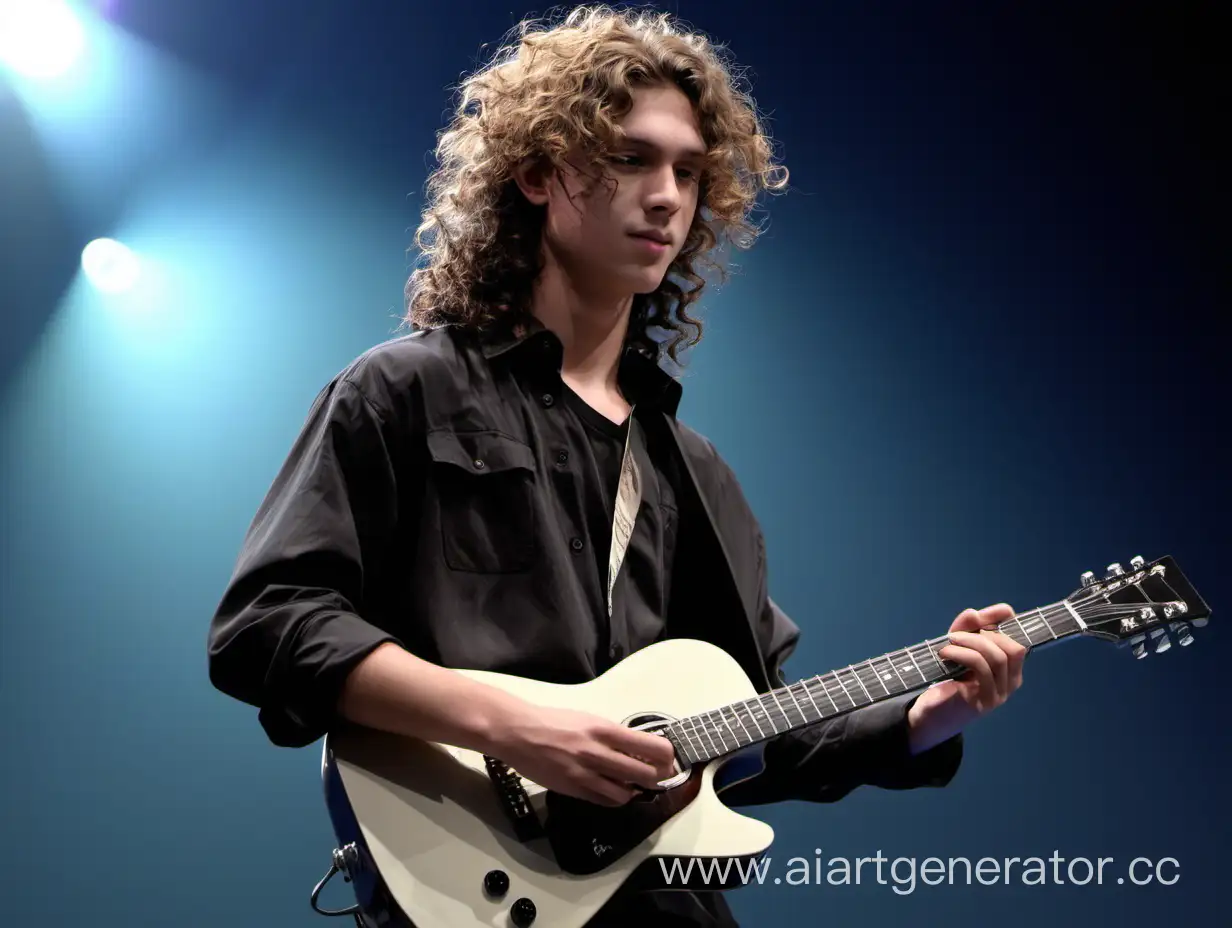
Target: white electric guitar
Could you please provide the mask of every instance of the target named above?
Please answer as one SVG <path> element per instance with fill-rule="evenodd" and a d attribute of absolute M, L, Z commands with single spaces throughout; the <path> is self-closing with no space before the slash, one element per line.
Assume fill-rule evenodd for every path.
<path fill-rule="evenodd" d="M 716 869 L 691 868 L 699 880 L 686 883 L 682 863 L 690 859 L 754 862 L 768 851 L 774 836 L 770 825 L 732 810 L 719 798 L 722 790 L 762 771 L 761 750 L 770 738 L 963 674 L 966 668 L 938 657 L 947 635 L 759 695 L 734 658 L 709 643 L 685 639 L 665 640 L 636 652 L 592 682 L 564 686 L 477 670 L 461 672 L 539 705 L 582 710 L 671 739 L 677 758 L 677 775 L 618 809 L 603 807 L 544 790 L 496 760 L 474 752 L 360 728 L 331 733 L 324 744 L 323 769 L 328 810 L 339 842 L 330 871 L 312 893 L 312 907 L 324 915 L 353 915 L 362 928 L 528 928 L 580 928 L 625 884 L 654 889 L 725 890 L 738 884 L 741 867 L 729 866 L 730 884 L 715 882 Z M 1086 572 L 1080 588 L 1062 601 L 1014 616 L 997 629 L 1031 650 L 1084 635 L 1131 647 L 1136 657 L 1192 642 L 1191 628 L 1205 624 L 1211 612 L 1169 556 L 1148 564 L 1136 556 L 1127 570 L 1114 563 L 1101 580 Z M 321 889 L 336 872 L 353 884 L 357 904 L 332 912 L 317 905 Z"/>

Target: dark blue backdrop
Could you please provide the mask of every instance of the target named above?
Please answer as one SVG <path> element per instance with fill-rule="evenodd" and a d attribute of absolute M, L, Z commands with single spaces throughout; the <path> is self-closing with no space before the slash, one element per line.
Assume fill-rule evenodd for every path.
<path fill-rule="evenodd" d="M 922 4 L 686 4 L 668 6 L 728 43 L 745 66 L 793 177 L 793 192 L 768 202 L 769 232 L 704 308 L 707 338 L 691 358 L 681 416 L 715 442 L 736 469 L 768 535 L 774 595 L 805 631 L 789 672 L 804 677 L 942 632 L 960 609 L 1005 600 L 1022 610 L 1068 595 L 1083 570 L 1172 553 L 1217 612 L 1195 646 L 1140 661 L 1088 640 L 1034 656 L 1019 695 L 969 733 L 966 762 L 949 790 L 896 794 L 863 789 L 834 807 L 792 805 L 763 810 L 777 830 L 776 867 L 793 857 L 1114 857 L 1104 885 L 877 885 L 764 885 L 732 897 L 747 924 L 1177 924 L 1222 920 L 1220 859 L 1229 823 L 1224 644 L 1227 377 L 1215 315 L 1227 306 L 1226 187 L 1218 173 L 1214 3 L 1153 6 Z M 106 121 L 91 130 L 101 146 L 158 138 L 108 162 L 105 180 L 77 199 L 48 165 L 37 120 L 12 96 L 0 97 L 0 283 L 4 325 L 0 492 L 4 529 L 0 658 L 5 925 L 317 925 L 306 899 L 334 847 L 320 797 L 318 748 L 282 752 L 265 743 L 253 711 L 214 693 L 205 677 L 205 631 L 245 528 L 320 385 L 357 352 L 393 333 L 429 151 L 455 81 L 528 9 L 487 2 L 448 4 L 133 0 L 111 6 L 113 19 L 162 54 L 191 94 L 155 109 L 133 100 L 119 136 Z M 70 286 L 82 245 L 92 237 L 127 232 L 167 258 L 165 315 L 108 313 Z M 1179 861 L 1175 886 L 1116 884 L 1134 856 Z"/>

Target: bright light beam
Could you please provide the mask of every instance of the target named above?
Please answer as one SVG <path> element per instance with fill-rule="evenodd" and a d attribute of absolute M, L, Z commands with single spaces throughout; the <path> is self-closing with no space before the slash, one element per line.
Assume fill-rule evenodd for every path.
<path fill-rule="evenodd" d="M 90 242 L 82 251 L 82 268 L 87 278 L 96 288 L 107 293 L 120 293 L 131 289 L 139 276 L 140 264 L 135 254 L 126 246 L 112 239 L 101 238 Z"/>
<path fill-rule="evenodd" d="M 63 0 L 0 0 L 0 60 L 17 73 L 33 79 L 51 79 L 64 74 L 78 57 L 84 45 L 85 35 L 82 25 Z"/>

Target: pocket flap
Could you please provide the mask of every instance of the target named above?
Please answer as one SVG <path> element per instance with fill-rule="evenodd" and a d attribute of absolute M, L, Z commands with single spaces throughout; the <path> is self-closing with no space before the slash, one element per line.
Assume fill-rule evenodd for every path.
<path fill-rule="evenodd" d="M 435 430 L 427 435 L 429 452 L 434 461 L 451 464 L 477 475 L 520 469 L 534 472 L 534 455 L 532 449 L 526 444 L 501 433 L 492 431 L 458 432 Z"/>

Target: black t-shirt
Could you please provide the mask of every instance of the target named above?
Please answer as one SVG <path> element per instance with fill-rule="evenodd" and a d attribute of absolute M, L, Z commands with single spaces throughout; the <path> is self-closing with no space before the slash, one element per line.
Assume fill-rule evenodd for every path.
<path fill-rule="evenodd" d="M 582 582 L 594 592 L 589 601 L 598 605 L 596 619 L 604 645 L 597 650 L 606 668 L 627 656 L 624 646 L 613 649 L 610 642 L 625 642 L 631 652 L 663 638 L 676 531 L 677 509 L 674 490 L 649 457 L 634 415 L 618 424 L 597 411 L 566 386 L 563 395 L 570 415 L 567 427 L 572 469 L 577 476 L 577 509 L 585 523 L 583 529 L 591 556 L 578 562 L 594 572 Z M 613 594 L 613 612 L 608 622 L 606 597 L 613 526 L 613 514 L 626 440 L 638 462 L 642 480 L 642 500 Z"/>

